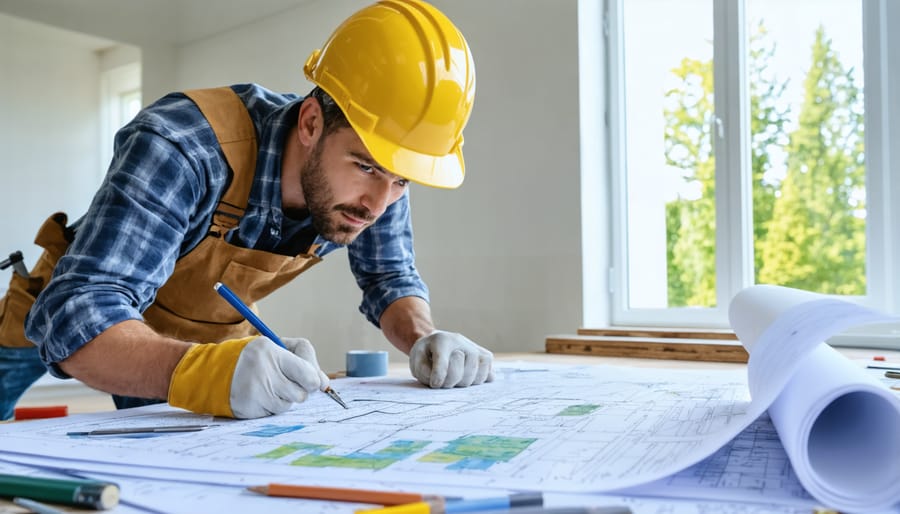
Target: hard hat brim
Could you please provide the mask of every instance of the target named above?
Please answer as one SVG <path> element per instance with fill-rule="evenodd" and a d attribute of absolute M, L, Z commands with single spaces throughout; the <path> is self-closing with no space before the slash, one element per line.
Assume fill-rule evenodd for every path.
<path fill-rule="evenodd" d="M 443 156 L 436 156 L 413 151 L 391 142 L 373 133 L 359 130 L 354 127 L 361 140 L 377 163 L 391 173 L 416 183 L 431 187 L 450 189 L 458 188 L 462 184 L 465 173 L 465 168 L 461 140 L 451 153 Z"/>

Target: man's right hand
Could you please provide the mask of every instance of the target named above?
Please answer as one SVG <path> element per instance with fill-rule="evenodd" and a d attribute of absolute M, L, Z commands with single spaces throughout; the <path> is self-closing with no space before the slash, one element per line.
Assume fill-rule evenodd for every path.
<path fill-rule="evenodd" d="M 256 418 L 284 412 L 296 402 L 303 402 L 310 392 L 326 388 L 329 380 L 319 368 L 313 347 L 307 339 L 284 339 L 286 350 L 265 337 L 249 337 L 215 344 L 195 344 L 186 353 L 174 370 L 169 387 L 168 400 L 171 405 L 199 413 L 238 418 Z"/>

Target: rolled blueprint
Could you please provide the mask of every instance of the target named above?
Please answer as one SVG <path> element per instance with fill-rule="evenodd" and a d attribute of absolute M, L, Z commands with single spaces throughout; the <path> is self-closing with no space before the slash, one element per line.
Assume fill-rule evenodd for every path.
<path fill-rule="evenodd" d="M 900 501 L 900 400 L 882 384 L 873 379 L 862 369 L 822 342 L 827 338 L 851 326 L 867 323 L 891 321 L 889 317 L 851 303 L 812 293 L 774 286 L 754 286 L 739 293 L 730 304 L 729 317 L 736 334 L 749 352 L 748 381 L 753 403 L 770 403 L 769 413 L 798 478 L 811 495 L 828 507 L 847 512 L 869 512 L 888 509 Z"/>

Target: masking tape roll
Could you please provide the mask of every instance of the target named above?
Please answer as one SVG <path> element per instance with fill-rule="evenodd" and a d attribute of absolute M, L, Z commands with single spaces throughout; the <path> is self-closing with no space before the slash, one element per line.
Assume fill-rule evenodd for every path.
<path fill-rule="evenodd" d="M 387 375 L 388 365 L 388 351 L 383 351 L 352 350 L 347 352 L 346 357 L 346 373 L 348 377 L 364 377 L 383 376 Z"/>

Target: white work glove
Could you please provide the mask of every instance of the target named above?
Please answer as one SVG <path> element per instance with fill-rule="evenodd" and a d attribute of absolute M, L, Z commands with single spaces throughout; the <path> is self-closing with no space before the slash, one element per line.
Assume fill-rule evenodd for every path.
<path fill-rule="evenodd" d="M 299 338 L 283 340 L 287 350 L 265 337 L 250 337 L 214 344 L 194 344 L 175 368 L 170 385 L 168 400 L 171 405 L 196 412 L 238 418 L 256 418 L 284 412 L 296 402 L 303 402 L 310 392 L 328 387 L 329 379 L 319 368 L 314 349 L 308 340 Z"/>
<path fill-rule="evenodd" d="M 423 384 L 432 388 L 466 387 L 492 381 L 493 377 L 492 364 L 493 354 L 460 334 L 438 330 L 417 340 L 409 354 L 410 369 L 414 377 Z"/>
<path fill-rule="evenodd" d="M 315 350 L 309 340 L 301 338 L 281 339 L 288 351 L 281 348 L 266 337 L 260 337 L 250 342 L 242 352 L 235 368 L 230 397 L 231 407 L 235 418 L 256 418 L 284 412 L 290 409 L 293 404 L 305 401 L 309 392 L 325 389 L 329 384 L 329 379 L 321 370 L 317 361 Z"/>

